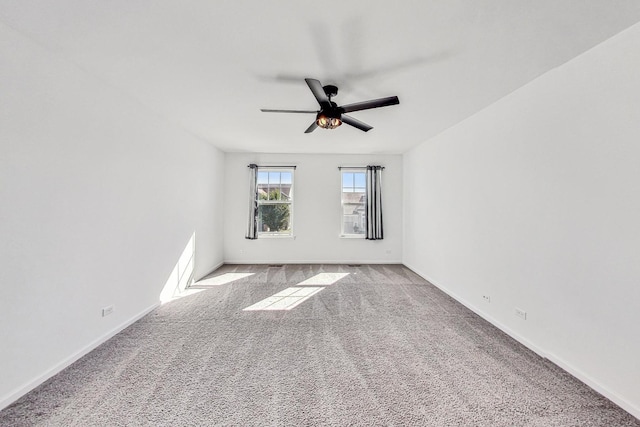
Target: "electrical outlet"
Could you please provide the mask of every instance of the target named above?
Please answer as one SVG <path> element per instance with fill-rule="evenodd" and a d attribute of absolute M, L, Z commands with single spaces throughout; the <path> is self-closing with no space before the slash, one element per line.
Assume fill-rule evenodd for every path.
<path fill-rule="evenodd" d="M 102 310 L 102 317 L 105 317 L 113 313 L 114 311 L 114 306 L 112 305 L 105 307 Z"/>
<path fill-rule="evenodd" d="M 515 314 L 516 316 L 521 318 L 525 320 L 526 320 L 527 316 L 527 315 L 526 311 L 523 310 L 516 307 L 515 310 Z"/>
<path fill-rule="evenodd" d="M 386 254 L 391 254 L 392 252 L 392 250 L 386 250 Z"/>
<path fill-rule="evenodd" d="M 490 301 L 490 296 L 488 295 L 482 295 L 483 300 L 488 303 L 490 303 L 491 299 Z"/>

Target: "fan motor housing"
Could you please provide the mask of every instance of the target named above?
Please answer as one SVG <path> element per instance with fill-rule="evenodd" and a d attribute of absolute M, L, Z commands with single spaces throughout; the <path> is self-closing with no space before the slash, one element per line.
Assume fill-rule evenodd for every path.
<path fill-rule="evenodd" d="M 330 98 L 337 95 L 338 91 L 338 90 L 337 86 L 333 85 L 326 85 L 322 87 L 326 95 Z"/>

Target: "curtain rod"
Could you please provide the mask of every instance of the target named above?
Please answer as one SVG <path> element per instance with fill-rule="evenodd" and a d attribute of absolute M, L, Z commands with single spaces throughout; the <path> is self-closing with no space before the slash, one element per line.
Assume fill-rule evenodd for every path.
<path fill-rule="evenodd" d="M 287 168 L 296 169 L 296 167 L 295 165 L 291 166 L 292 165 L 284 166 L 261 166 L 254 164 L 249 164 L 248 167 L 251 168 L 258 168 L 262 169 L 269 168 Z"/>
<path fill-rule="evenodd" d="M 339 170 L 346 169 L 367 169 L 367 166 L 339 166 L 338 168 Z M 385 170 L 385 167 L 381 167 L 381 169 Z"/>

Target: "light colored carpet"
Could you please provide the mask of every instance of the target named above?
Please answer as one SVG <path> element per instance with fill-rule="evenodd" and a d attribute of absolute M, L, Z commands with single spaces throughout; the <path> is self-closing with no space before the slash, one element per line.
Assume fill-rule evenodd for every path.
<path fill-rule="evenodd" d="M 0 426 L 181 426 L 185 425 L 256 426 L 564 426 L 640 426 L 639 421 L 565 372 L 525 348 L 401 265 L 288 265 L 281 267 L 225 265 L 211 276 L 245 272 L 253 275 L 225 284 L 204 281 L 203 291 L 159 308 L 0 413 Z M 247 307 L 322 272 L 341 272 L 349 274 L 289 311 L 242 311 Z"/>

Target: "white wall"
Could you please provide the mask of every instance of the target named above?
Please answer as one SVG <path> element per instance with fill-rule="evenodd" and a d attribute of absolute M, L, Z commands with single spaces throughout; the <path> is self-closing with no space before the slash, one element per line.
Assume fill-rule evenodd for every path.
<path fill-rule="evenodd" d="M 231 263 L 395 263 L 401 262 L 402 234 L 402 157 L 398 155 L 372 155 L 366 156 L 346 155 L 261 154 L 227 153 L 225 165 L 225 236 L 224 245 L 225 261 Z M 245 239 L 248 210 L 248 192 L 249 172 L 247 166 L 250 162 L 260 165 L 297 165 L 294 181 L 294 238 L 268 238 L 253 240 Z M 340 239 L 341 203 L 340 199 L 341 177 L 337 166 L 364 166 L 368 164 L 378 164 L 386 167 L 383 173 L 383 192 L 384 240 Z"/>
<path fill-rule="evenodd" d="M 0 94 L 0 284 L 0 409 L 158 303 L 160 292 L 192 234 L 196 233 L 196 276 L 204 275 L 222 261 L 223 153 L 151 113 L 131 99 L 90 76 L 58 56 L 44 50 L 7 27 L 0 25 Z M 112 315 L 102 318 L 100 309 L 111 304 L 116 308 Z"/>
<path fill-rule="evenodd" d="M 640 25 L 636 25 L 583 55 L 550 72 L 483 111 L 404 155 L 404 263 L 548 358 L 561 365 L 635 415 L 640 417 L 640 222 Z M 514 315 L 515 306 L 527 311 L 526 321 Z M 490 296 L 490 302 L 483 301 L 482 295 Z"/>

